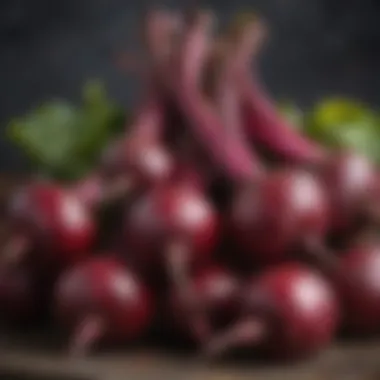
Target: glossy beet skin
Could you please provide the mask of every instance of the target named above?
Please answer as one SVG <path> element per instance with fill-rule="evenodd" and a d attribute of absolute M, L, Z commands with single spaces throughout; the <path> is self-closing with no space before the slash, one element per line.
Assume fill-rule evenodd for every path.
<path fill-rule="evenodd" d="M 22 189 L 13 195 L 10 202 L 10 225 L 13 229 L 9 244 L 5 249 L 5 260 L 21 260 L 26 253 L 31 250 L 38 256 L 38 261 L 59 266 L 71 265 L 86 257 L 95 237 L 96 227 L 89 211 L 79 200 L 75 195 L 51 183 L 37 182 Z"/>
<path fill-rule="evenodd" d="M 367 242 L 353 247 L 341 255 L 336 268 L 332 272 L 332 280 L 336 285 L 344 309 L 344 325 L 349 333 L 358 334 L 371 334 L 380 332 L 380 244 L 377 242 Z"/>
<path fill-rule="evenodd" d="M 130 183 L 131 187 L 139 189 L 168 180 L 171 176 L 174 169 L 174 165 L 173 158 L 164 147 L 159 144 L 158 142 L 132 136 L 123 140 L 117 141 L 108 148 L 105 152 L 102 159 L 102 166 L 104 175 L 109 178 L 126 177 Z"/>
<path fill-rule="evenodd" d="M 240 282 L 234 275 L 224 268 L 214 266 L 204 268 L 191 278 L 191 283 L 196 299 L 196 304 L 200 311 L 203 319 L 199 321 L 202 325 L 204 335 L 201 339 L 204 341 L 213 333 L 228 325 L 237 317 L 237 312 L 239 308 L 239 298 Z M 183 337 L 187 338 L 194 339 L 193 330 L 198 326 L 190 326 L 186 317 L 187 310 L 183 300 L 175 289 L 171 289 L 169 296 L 168 320 L 172 329 Z"/>
<path fill-rule="evenodd" d="M 374 165 L 365 157 L 353 152 L 340 152 L 329 159 L 319 170 L 323 181 L 328 192 L 331 209 L 331 230 L 337 233 L 341 233 L 353 231 L 360 223 L 364 221 L 378 218 L 378 215 L 372 213 L 372 206 L 379 204 L 375 193 L 377 177 L 377 173 Z"/>
<path fill-rule="evenodd" d="M 150 326 L 154 312 L 153 301 L 149 291 L 134 273 L 117 261 L 110 258 L 95 258 L 78 265 L 64 273 L 57 284 L 55 295 L 55 314 L 59 322 L 70 329 L 73 335 L 71 350 L 75 352 L 82 352 L 88 350 L 99 341 L 122 342 L 128 342 L 142 336 Z"/>
<path fill-rule="evenodd" d="M 181 183 L 169 184 L 155 188 L 138 199 L 127 212 L 125 223 L 125 236 L 129 257 L 143 273 L 161 277 L 162 270 L 167 271 L 167 253 L 175 245 L 181 248 L 181 260 L 192 268 L 208 262 L 216 244 L 219 230 L 217 214 L 211 205 L 198 188 L 185 181 Z"/>
<path fill-rule="evenodd" d="M 339 308 L 335 294 L 328 282 L 316 272 L 298 263 L 287 263 L 269 270 L 249 282 L 243 292 L 241 319 L 225 332 L 211 340 L 205 351 L 207 355 L 214 357 L 223 353 L 228 349 L 244 346 L 257 346 L 272 358 L 291 359 L 301 358 L 317 352 L 324 348 L 332 341 L 339 319 Z"/>
<path fill-rule="evenodd" d="M 230 216 L 230 230 L 234 239 L 239 245 L 242 251 L 254 262 L 264 264 L 280 262 L 289 251 L 303 245 L 304 240 L 310 238 L 319 240 L 323 239 L 327 230 L 329 217 L 328 205 L 324 191 L 315 176 L 305 171 L 299 170 L 283 170 L 270 174 L 255 186 L 249 187 L 238 193 L 233 201 Z"/>

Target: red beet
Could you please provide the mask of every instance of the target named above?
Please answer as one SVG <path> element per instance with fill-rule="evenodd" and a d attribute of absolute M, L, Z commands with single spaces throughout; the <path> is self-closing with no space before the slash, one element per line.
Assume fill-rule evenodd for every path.
<path fill-rule="evenodd" d="M 94 240 L 96 228 L 89 210 L 83 205 L 75 195 L 51 183 L 37 182 L 23 188 L 13 195 L 10 202 L 10 225 L 13 229 L 12 234 L 4 250 L 2 259 L 4 263 L 18 263 L 28 257 L 31 250 L 38 255 L 42 262 L 56 266 L 66 266 L 77 262 L 85 257 Z"/>
<path fill-rule="evenodd" d="M 313 251 L 315 255 L 316 262 L 325 273 L 329 276 L 336 287 L 343 307 L 343 319 L 344 325 L 349 333 L 360 334 L 371 334 L 380 332 L 380 286 L 379 282 L 380 276 L 380 245 L 378 241 L 369 239 L 359 243 L 341 253 L 338 257 L 334 256 L 323 248 L 314 247 Z"/>
<path fill-rule="evenodd" d="M 333 212 L 331 216 L 332 220 L 331 228 L 333 232 L 351 232 L 357 223 L 357 220 L 363 217 L 368 219 L 379 216 L 371 215 L 370 207 L 372 207 L 373 199 L 371 198 L 377 175 L 375 169 L 369 160 L 353 152 L 344 152 L 328 156 L 321 148 L 300 134 L 300 132 L 285 123 L 282 117 L 277 113 L 275 105 L 268 99 L 259 85 L 257 77 L 251 75 L 250 57 L 257 52 L 257 46 L 262 37 L 263 26 L 257 20 L 252 23 L 245 24 L 246 28 L 240 35 L 240 40 L 234 43 L 237 47 L 236 60 L 240 62 L 236 70 L 236 81 L 239 85 L 243 112 L 245 116 L 245 127 L 254 138 L 256 143 L 266 147 L 273 153 L 289 161 L 304 165 L 313 165 L 318 171 L 325 184 L 330 197 L 331 208 Z"/>
<path fill-rule="evenodd" d="M 294 359 L 310 355 L 319 351 L 324 348 L 332 341 L 339 319 L 339 308 L 334 292 L 328 283 L 316 272 L 300 264 L 294 263 L 289 263 L 267 271 L 248 283 L 244 291 L 240 321 L 236 322 L 224 332 L 214 337 L 205 347 L 205 353 L 210 357 L 216 357 L 233 348 L 248 346 L 258 346 L 267 354 L 274 358 Z"/>
<path fill-rule="evenodd" d="M 126 217 L 125 228 L 126 244 L 131 262 L 156 286 L 164 285 L 163 280 L 169 279 L 171 284 L 187 302 L 190 317 L 196 310 L 193 304 L 195 299 L 190 284 L 190 276 L 193 270 L 202 266 L 209 261 L 215 247 L 218 237 L 218 218 L 212 206 L 197 188 L 186 182 L 158 187 L 145 194 L 132 205 Z"/>
<path fill-rule="evenodd" d="M 198 318 L 190 321 L 186 318 L 187 308 L 186 301 L 173 288 L 169 297 L 169 320 L 175 327 L 176 333 L 191 339 L 200 339 L 204 342 L 212 333 L 228 325 L 236 317 L 239 304 L 238 299 L 240 288 L 239 280 L 231 273 L 224 269 L 219 267 L 207 267 L 191 278 L 191 284 L 197 307 L 199 311 Z M 193 323 L 189 326 L 189 322 Z"/>
<path fill-rule="evenodd" d="M 253 188 L 247 188 L 237 193 L 232 203 L 229 230 L 243 253 L 254 262 L 264 264 L 281 262 L 288 253 L 304 244 L 309 239 L 322 241 L 326 233 L 329 220 L 329 209 L 325 193 L 315 176 L 305 171 L 292 169 L 275 172 L 265 178 Z"/>
<path fill-rule="evenodd" d="M 145 194 L 136 201 L 127 212 L 125 224 L 125 233 L 127 245 L 139 267 L 145 271 L 157 273 L 158 268 L 165 266 L 167 261 L 171 261 L 171 253 L 185 263 L 197 265 L 208 261 L 217 241 L 218 233 L 218 221 L 216 213 L 212 206 L 197 188 L 190 185 L 186 182 L 180 183 L 170 185 L 160 186 Z"/>
<path fill-rule="evenodd" d="M 93 347 L 92 346 L 100 341 L 121 342 L 128 342 L 142 336 L 148 329 L 152 320 L 154 309 L 151 294 L 135 274 L 115 260 L 108 258 L 96 258 L 76 266 L 63 274 L 57 284 L 55 298 L 55 311 L 58 321 L 73 332 L 71 347 L 72 353 L 84 353 Z"/>
<path fill-rule="evenodd" d="M 129 190 L 135 188 L 139 189 L 147 187 L 154 184 L 168 180 L 171 176 L 174 169 L 174 165 L 173 158 L 166 149 L 155 141 L 146 140 L 145 138 L 131 136 L 128 139 L 117 141 L 108 148 L 104 155 L 102 164 L 104 176 L 109 178 L 124 178 L 129 184 Z"/>
<path fill-rule="evenodd" d="M 376 195 L 374 191 L 376 185 L 377 175 L 375 167 L 366 157 L 350 152 L 342 152 L 335 155 L 322 167 L 320 171 L 325 185 L 328 190 L 331 206 L 331 230 L 337 233 L 351 232 L 359 223 L 368 220 L 370 221 L 379 217 L 375 212 L 372 215 L 372 207 L 377 204 Z"/>

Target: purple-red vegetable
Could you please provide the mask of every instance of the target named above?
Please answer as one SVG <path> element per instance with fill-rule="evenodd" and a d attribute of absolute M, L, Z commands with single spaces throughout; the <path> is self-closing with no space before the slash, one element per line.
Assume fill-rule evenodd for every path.
<path fill-rule="evenodd" d="M 89 209 L 71 192 L 49 182 L 35 182 L 19 190 L 10 199 L 9 222 L 11 229 L 11 234 L 3 250 L 1 259 L 4 265 L 17 264 L 25 260 L 32 259 L 31 254 L 36 255 L 41 263 L 60 267 L 74 264 L 86 257 L 95 237 L 96 227 Z"/>
<path fill-rule="evenodd" d="M 330 279 L 335 286 L 342 304 L 343 310 L 343 324 L 349 333 L 360 334 L 366 335 L 380 332 L 380 245 L 377 239 L 367 239 L 357 243 L 339 254 L 339 257 L 335 256 L 322 247 L 315 247 L 311 249 L 315 252 L 314 261 Z"/>
<path fill-rule="evenodd" d="M 191 265 L 200 265 L 209 261 L 218 237 L 218 215 L 200 190 L 186 182 L 160 186 L 143 195 L 132 204 L 126 215 L 125 226 L 126 245 L 128 252 L 132 256 L 138 267 L 145 271 L 156 273 L 163 263 L 170 266 Z"/>
<path fill-rule="evenodd" d="M 192 307 L 194 299 L 190 283 L 190 277 L 193 270 L 203 266 L 210 261 L 212 255 L 218 239 L 219 231 L 218 215 L 200 190 L 187 181 L 158 187 L 143 195 L 132 205 L 127 213 L 125 224 L 125 231 L 126 245 L 130 260 L 140 272 L 145 274 L 145 277 L 157 285 L 165 285 L 165 279 L 169 279 L 169 284 L 186 300 L 189 312 L 189 318 L 196 309 Z"/>
<path fill-rule="evenodd" d="M 330 199 L 332 212 L 331 219 L 331 232 L 346 232 L 350 233 L 357 223 L 358 219 L 379 219 L 378 215 L 371 215 L 371 205 L 374 201 L 372 197 L 377 175 L 374 165 L 365 157 L 353 152 L 329 153 L 303 135 L 297 130 L 286 123 L 277 111 L 275 105 L 267 97 L 261 87 L 256 74 L 252 75 L 250 61 L 252 54 L 256 54 L 263 36 L 263 25 L 256 19 L 253 23 L 246 23 L 234 44 L 238 47 L 236 54 L 238 63 L 235 72 L 235 79 L 240 90 L 241 105 L 245 120 L 244 125 L 246 130 L 254 139 L 257 144 L 264 146 L 281 158 L 293 163 L 312 166 L 322 178 Z"/>
<path fill-rule="evenodd" d="M 208 358 L 216 358 L 232 349 L 240 347 L 258 347 L 269 356 L 278 359 L 298 359 L 315 353 L 326 347 L 333 339 L 339 320 L 339 306 L 334 292 L 328 282 L 316 272 L 309 268 L 297 263 L 287 263 L 267 271 L 249 281 L 243 291 L 243 297 L 241 303 L 241 315 L 238 321 L 234 323 L 223 332 L 215 335 L 204 348 L 204 352 Z"/>
<path fill-rule="evenodd" d="M 72 336 L 70 346 L 71 354 L 82 354 L 87 352 L 100 342 L 130 342 L 141 337 L 150 326 L 154 313 L 154 306 L 151 294 L 135 273 L 112 258 L 93 258 L 70 269 L 59 279 L 56 287 L 54 308 L 56 317 L 60 324 L 67 327 L 71 332 Z"/>
<path fill-rule="evenodd" d="M 244 189 L 237 193 L 232 203 L 228 229 L 243 253 L 255 263 L 268 264 L 280 262 L 295 249 L 302 247 L 309 240 L 323 241 L 328 228 L 329 218 L 329 209 L 325 193 L 317 179 L 311 173 L 301 170 L 290 169 L 271 173 L 253 187 Z"/>

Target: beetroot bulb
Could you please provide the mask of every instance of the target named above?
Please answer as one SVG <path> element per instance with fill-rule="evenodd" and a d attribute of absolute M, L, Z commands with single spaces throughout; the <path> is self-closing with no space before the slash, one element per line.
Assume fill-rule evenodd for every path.
<path fill-rule="evenodd" d="M 35 181 L 15 192 L 11 197 L 9 206 L 9 225 L 11 233 L 3 249 L 1 260 L 3 265 L 7 266 L 20 263 L 24 261 L 30 261 L 34 264 L 52 265 L 57 268 L 70 265 L 86 257 L 94 241 L 96 231 L 96 227 L 90 210 L 75 194 L 51 182 Z"/>
<path fill-rule="evenodd" d="M 343 151 L 335 153 L 324 152 L 320 147 L 308 140 L 292 127 L 286 124 L 281 116 L 277 113 L 275 105 L 266 97 L 260 86 L 256 75 L 251 75 L 249 61 L 253 54 L 257 55 L 258 50 L 263 34 L 262 24 L 258 20 L 246 25 L 234 45 L 239 47 L 240 63 L 235 79 L 240 89 L 241 101 L 243 111 L 245 130 L 256 138 L 256 143 L 266 147 L 274 154 L 289 162 L 304 165 L 312 166 L 320 177 L 327 189 L 332 212 L 331 217 L 331 231 L 340 234 L 346 232 L 350 233 L 362 219 L 377 219 L 378 215 L 372 215 L 371 209 L 375 200 L 373 190 L 375 186 L 377 174 L 375 167 L 367 158 L 351 151 Z"/>
<path fill-rule="evenodd" d="M 228 228 L 233 239 L 240 248 L 241 253 L 248 263 L 264 265 L 278 263 L 291 255 L 293 251 L 309 245 L 309 241 L 317 241 L 323 243 L 328 229 L 329 217 L 329 209 L 326 195 L 317 178 L 312 174 L 306 171 L 291 169 L 283 169 L 269 174 L 263 181 L 256 184 L 254 189 L 247 188 L 237 193 L 232 202 L 228 218 Z"/>
<path fill-rule="evenodd" d="M 339 257 L 335 256 L 322 247 L 314 247 L 314 262 L 322 270 L 335 286 L 341 302 L 343 311 L 343 325 L 349 334 L 368 335 L 375 334 L 380 332 L 380 290 L 379 282 L 380 274 L 380 244 L 378 239 L 368 239 L 357 243 L 340 253 Z"/>
<path fill-rule="evenodd" d="M 288 263 L 268 270 L 248 282 L 244 288 L 241 301 L 241 313 L 238 321 L 234 323 L 224 331 L 215 335 L 204 347 L 204 354 L 209 358 L 216 358 L 234 348 L 255 347 L 273 359 L 298 359 L 309 356 L 318 352 L 330 344 L 335 334 L 338 325 L 340 310 L 335 294 L 329 283 L 314 270 L 298 263 Z"/>
<path fill-rule="evenodd" d="M 196 297 L 196 307 L 207 317 L 197 321 L 201 325 L 195 325 L 196 330 L 202 333 L 202 341 L 204 341 L 214 333 L 219 330 L 225 327 L 236 318 L 239 307 L 238 297 L 240 289 L 240 282 L 237 277 L 224 268 L 213 265 L 204 268 L 191 276 L 192 287 Z M 194 325 L 189 326 L 188 319 L 186 317 L 187 307 L 183 304 L 185 300 L 175 291 L 171 291 L 168 297 L 167 318 L 172 330 L 179 336 L 192 340 L 194 339 Z M 199 337 L 195 334 L 195 338 Z"/>
<path fill-rule="evenodd" d="M 155 311 L 151 294 L 135 273 L 114 259 L 108 258 L 94 258 L 75 266 L 63 274 L 57 283 L 55 291 L 54 309 L 56 317 L 59 323 L 68 328 L 72 335 L 69 351 L 73 354 L 81 354 L 86 353 L 96 344 L 100 342 L 119 343 L 126 343 L 139 338 L 145 333 L 150 326 Z"/>
<path fill-rule="evenodd" d="M 191 309 L 195 302 L 196 295 L 192 290 L 192 285 L 190 277 L 194 270 L 205 265 L 210 261 L 219 237 L 219 223 L 217 213 L 202 191 L 187 181 L 162 185 L 155 188 L 139 197 L 131 206 L 127 212 L 124 229 L 125 245 L 128 249 L 128 260 L 157 288 L 164 288 L 168 285 L 182 297 L 189 310 L 188 316 L 190 320 L 199 311 L 195 308 Z"/>

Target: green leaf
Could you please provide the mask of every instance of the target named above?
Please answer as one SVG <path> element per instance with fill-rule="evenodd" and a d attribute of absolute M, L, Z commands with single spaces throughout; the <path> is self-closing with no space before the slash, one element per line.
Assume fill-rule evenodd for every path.
<path fill-rule="evenodd" d="M 346 148 L 353 149 L 366 155 L 374 160 L 379 161 L 380 157 L 379 131 L 379 122 L 378 117 L 375 112 L 361 103 L 352 100 L 341 98 L 331 98 L 323 101 L 316 105 L 308 117 L 306 122 L 308 134 L 316 139 L 329 146 L 335 148 Z"/>
<path fill-rule="evenodd" d="M 78 178 L 93 168 L 100 153 L 109 140 L 123 128 L 124 122 L 124 111 L 111 101 L 108 97 L 105 89 L 99 81 L 89 82 L 84 88 L 82 104 L 78 107 L 65 101 L 54 100 L 39 107 L 25 116 L 11 121 L 8 130 L 9 138 L 26 153 L 39 172 L 50 177 L 69 180 Z"/>

